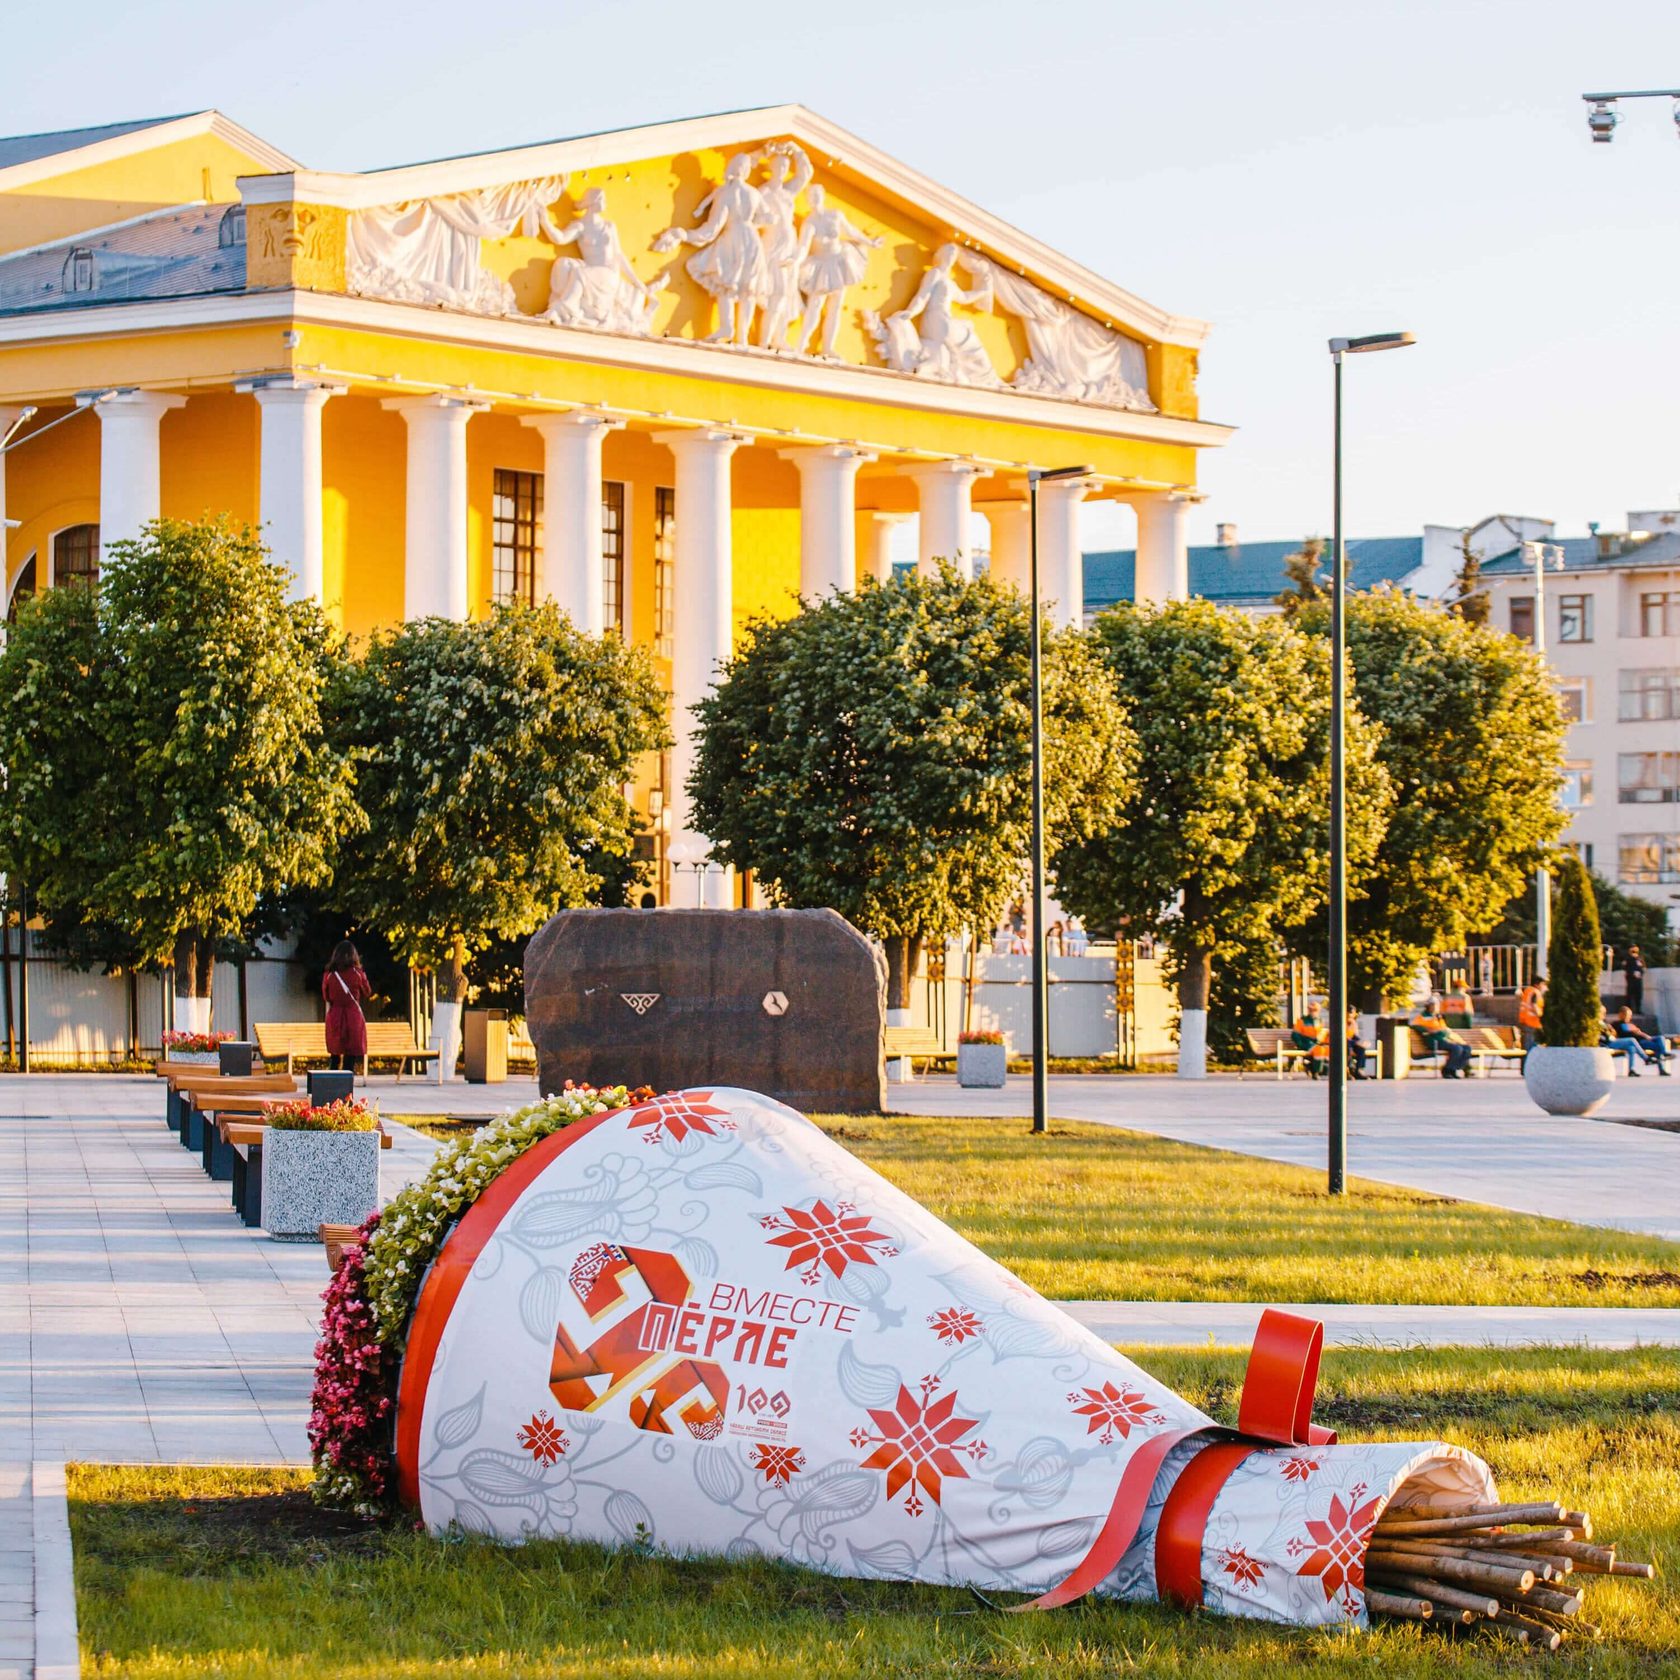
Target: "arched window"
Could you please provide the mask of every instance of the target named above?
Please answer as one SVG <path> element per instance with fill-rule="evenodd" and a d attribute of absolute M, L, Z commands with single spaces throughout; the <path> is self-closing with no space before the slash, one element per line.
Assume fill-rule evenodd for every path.
<path fill-rule="evenodd" d="M 223 214 L 218 225 L 218 244 L 221 249 L 246 245 L 246 213 L 243 203 L 229 207 Z"/>
<path fill-rule="evenodd" d="M 77 247 L 71 250 L 64 262 L 62 277 L 62 290 L 66 293 L 92 292 L 95 288 L 95 269 L 94 254 L 91 248 Z"/>
<path fill-rule="evenodd" d="M 91 585 L 98 579 L 99 525 L 90 523 L 65 528 L 54 535 L 52 546 L 52 580 L 55 586 L 77 583 Z"/>
<path fill-rule="evenodd" d="M 15 622 L 18 610 L 22 603 L 33 596 L 36 590 L 36 555 L 31 554 L 20 569 L 11 590 L 6 615 L 7 622 Z"/>

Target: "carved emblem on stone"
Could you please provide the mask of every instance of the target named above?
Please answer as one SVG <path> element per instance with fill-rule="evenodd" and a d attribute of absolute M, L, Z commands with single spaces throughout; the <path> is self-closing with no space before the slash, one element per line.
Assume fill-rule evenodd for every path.
<path fill-rule="evenodd" d="M 620 993 L 621 999 L 639 1016 L 644 1016 L 652 1006 L 659 1001 L 661 994 L 653 993 Z"/>
<path fill-rule="evenodd" d="M 774 1017 L 779 1017 L 785 1015 L 788 1009 L 788 1001 L 786 996 L 783 992 L 773 990 L 765 994 L 762 1005 L 766 1013 Z"/>

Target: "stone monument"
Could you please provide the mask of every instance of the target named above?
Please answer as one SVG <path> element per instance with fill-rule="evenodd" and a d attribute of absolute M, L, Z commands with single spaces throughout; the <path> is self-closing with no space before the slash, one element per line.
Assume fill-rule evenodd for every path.
<path fill-rule="evenodd" d="M 526 1011 L 544 1094 L 577 1083 L 648 1085 L 659 1091 L 717 1085 L 756 1089 L 805 1112 L 880 1112 L 884 1106 L 883 1029 L 885 1002 L 885 960 L 858 931 L 832 910 L 583 909 L 557 913 L 529 941 L 524 964 Z"/>

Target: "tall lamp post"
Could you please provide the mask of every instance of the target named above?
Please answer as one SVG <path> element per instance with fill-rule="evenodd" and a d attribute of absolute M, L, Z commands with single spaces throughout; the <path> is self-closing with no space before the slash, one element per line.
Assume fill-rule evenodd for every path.
<path fill-rule="evenodd" d="M 1345 807 L 1345 738 L 1346 686 L 1345 627 L 1346 558 L 1343 523 L 1342 372 L 1344 355 L 1403 348 L 1416 342 L 1411 333 L 1396 332 L 1352 338 L 1337 337 L 1328 341 L 1334 368 L 1332 658 L 1328 1006 L 1329 1014 L 1328 1193 L 1335 1196 L 1345 1192 L 1347 1042 L 1346 909 L 1347 887 Z"/>
<path fill-rule="evenodd" d="M 1547 613 L 1545 590 L 1545 571 L 1549 565 L 1561 570 L 1564 563 L 1562 546 L 1538 542 L 1523 543 L 1524 552 L 1533 560 L 1535 580 L 1534 649 L 1543 661 L 1546 657 Z M 1535 975 L 1540 978 L 1547 977 L 1551 914 L 1551 879 L 1549 869 L 1542 865 L 1536 872 L 1536 934 Z"/>
<path fill-rule="evenodd" d="M 1049 1024 L 1047 979 L 1046 878 L 1044 819 L 1042 681 L 1042 648 L 1038 524 L 1038 484 L 1084 477 L 1093 469 L 1082 465 L 1048 470 L 1032 469 L 1028 472 L 1030 540 L 1029 598 L 1030 621 L 1031 756 L 1031 894 L 1032 898 L 1033 1134 L 1047 1133 Z"/>

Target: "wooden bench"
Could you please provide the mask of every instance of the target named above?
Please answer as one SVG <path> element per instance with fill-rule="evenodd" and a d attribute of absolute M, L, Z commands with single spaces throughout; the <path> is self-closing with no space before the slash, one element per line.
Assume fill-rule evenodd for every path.
<path fill-rule="evenodd" d="M 193 1149 L 201 1147 L 201 1140 L 191 1132 L 191 1110 L 185 1099 L 192 1094 L 218 1092 L 236 1094 L 291 1092 L 295 1089 L 294 1081 L 281 1073 L 246 1076 L 221 1076 L 204 1068 L 169 1076 L 166 1085 L 166 1121 L 179 1136 L 183 1147 Z"/>
<path fill-rule="evenodd" d="M 331 1272 L 336 1273 L 341 1265 L 345 1251 L 355 1241 L 360 1226 L 323 1223 L 318 1226 L 318 1235 L 324 1246 L 326 1259 Z"/>
<path fill-rule="evenodd" d="M 287 1073 L 291 1073 L 294 1060 L 327 1060 L 324 1022 L 290 1022 L 286 1023 L 256 1023 L 255 1030 L 258 1047 L 265 1066 L 283 1062 Z M 366 1024 L 367 1053 L 362 1059 L 361 1075 L 366 1078 L 370 1061 L 396 1060 L 398 1083 L 411 1062 L 419 1062 L 424 1072 L 426 1063 L 438 1061 L 440 1052 L 419 1047 L 407 1021 L 371 1021 Z"/>
<path fill-rule="evenodd" d="M 928 1063 L 955 1061 L 955 1052 L 945 1048 L 937 1034 L 927 1027 L 897 1027 L 889 1026 L 884 1029 L 884 1055 L 887 1060 L 910 1060 L 913 1068 L 916 1058 Z"/>
<path fill-rule="evenodd" d="M 1245 1033 L 1251 1054 L 1262 1060 L 1275 1060 L 1276 1078 L 1282 1080 L 1289 1062 L 1306 1062 L 1311 1053 L 1294 1045 L 1292 1031 L 1287 1028 L 1248 1028 Z"/>
<path fill-rule="evenodd" d="M 1474 1026 L 1466 1034 L 1484 1078 L 1488 1074 L 1490 1066 L 1515 1064 L 1520 1073 L 1526 1052 L 1513 1036 L 1515 1029 L 1489 1026 Z"/>
<path fill-rule="evenodd" d="M 279 1088 L 260 1091 L 192 1090 L 183 1094 L 183 1105 L 204 1171 L 214 1182 L 226 1181 L 231 1175 L 232 1163 L 224 1143 L 218 1136 L 217 1121 L 224 1115 L 261 1115 L 276 1102 L 294 1101 L 303 1096 L 293 1082 L 275 1075 Z"/>

